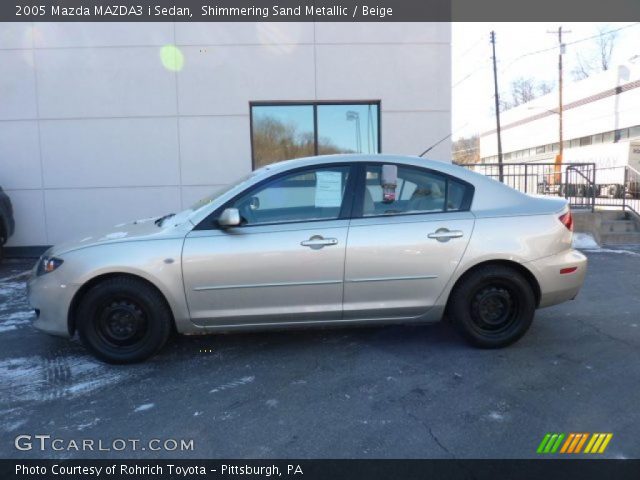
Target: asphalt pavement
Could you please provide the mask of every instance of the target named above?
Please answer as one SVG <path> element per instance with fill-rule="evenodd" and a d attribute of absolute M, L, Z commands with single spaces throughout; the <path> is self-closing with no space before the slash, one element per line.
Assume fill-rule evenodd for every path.
<path fill-rule="evenodd" d="M 26 303 L 24 284 L 31 262 L 10 260 L 0 265 L 0 456 L 6 458 L 522 458 L 537 457 L 536 449 L 546 432 L 612 432 L 613 438 L 602 458 L 640 458 L 640 250 L 626 249 L 589 251 L 589 271 L 584 289 L 575 301 L 538 311 L 532 328 L 522 340 L 509 348 L 489 351 L 470 348 L 445 324 L 348 329 L 330 329 L 174 338 L 159 355 L 141 365 L 109 366 L 91 358 L 78 341 L 47 336 L 31 327 L 33 316 Z M 31 450 L 17 450 L 14 441 L 19 434 L 31 436 Z M 150 451 L 152 438 L 161 440 L 152 445 L 171 449 L 183 439 L 187 449 Z M 95 441 L 93 451 L 72 448 L 87 439 Z M 50 435 L 43 451 L 34 435 Z M 133 440 L 122 452 L 116 440 Z M 59 439 L 57 451 L 50 448 L 52 439 Z"/>

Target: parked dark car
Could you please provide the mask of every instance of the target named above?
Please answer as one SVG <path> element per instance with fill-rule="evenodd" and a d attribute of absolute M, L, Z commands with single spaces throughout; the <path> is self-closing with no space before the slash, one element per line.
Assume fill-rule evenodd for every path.
<path fill-rule="evenodd" d="M 13 215 L 13 208 L 9 196 L 5 193 L 0 186 L 0 261 L 4 255 L 4 246 L 10 236 L 14 233 L 15 223 Z"/>

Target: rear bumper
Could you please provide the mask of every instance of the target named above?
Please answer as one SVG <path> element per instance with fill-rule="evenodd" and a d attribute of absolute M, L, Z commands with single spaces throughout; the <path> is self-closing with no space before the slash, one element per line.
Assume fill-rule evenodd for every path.
<path fill-rule="evenodd" d="M 535 275 L 540 286 L 541 293 L 540 297 L 539 308 L 555 305 L 575 298 L 583 285 L 587 269 L 587 257 L 577 250 L 570 249 L 558 254 L 533 261 L 525 264 Z M 560 273 L 562 269 L 573 269 L 575 266 L 575 270 L 568 273 Z"/>

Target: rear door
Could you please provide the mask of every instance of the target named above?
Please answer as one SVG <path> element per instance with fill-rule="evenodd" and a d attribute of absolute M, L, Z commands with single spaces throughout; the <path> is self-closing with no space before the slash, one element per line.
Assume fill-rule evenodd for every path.
<path fill-rule="evenodd" d="M 384 189 L 382 183 L 382 164 L 372 164 L 361 167 L 354 217 L 350 224 L 345 266 L 344 307 L 343 318 L 348 319 L 408 318 L 421 315 L 434 305 L 461 259 L 473 231 L 474 217 L 469 210 L 474 188 L 467 183 L 431 170 L 415 167 L 397 166 L 397 183 L 394 189 Z"/>

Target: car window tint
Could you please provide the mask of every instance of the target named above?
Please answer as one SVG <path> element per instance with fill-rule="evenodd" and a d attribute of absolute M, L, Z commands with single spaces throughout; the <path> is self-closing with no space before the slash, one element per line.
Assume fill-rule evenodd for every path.
<path fill-rule="evenodd" d="M 448 185 L 447 196 L 447 211 L 456 211 L 461 210 L 464 199 L 467 187 L 463 184 L 455 181 L 450 180 Z"/>
<path fill-rule="evenodd" d="M 252 190 L 234 201 L 227 207 L 233 207 L 239 210 L 244 225 L 254 225 L 274 223 L 338 219 L 350 170 L 348 166 L 306 170 L 281 177 L 267 184 Z"/>
<path fill-rule="evenodd" d="M 450 180 L 445 176 L 417 168 L 398 166 L 397 171 L 397 183 L 392 195 L 383 195 L 383 187 L 381 183 L 382 165 L 368 165 L 366 172 L 366 185 L 363 202 L 363 216 L 369 216 L 454 211 L 462 208 L 467 187 L 463 183 Z"/>

